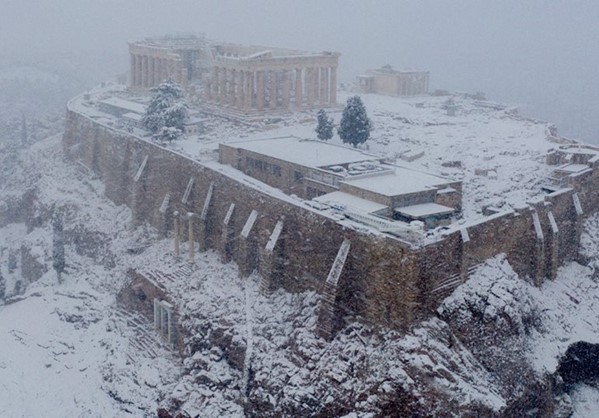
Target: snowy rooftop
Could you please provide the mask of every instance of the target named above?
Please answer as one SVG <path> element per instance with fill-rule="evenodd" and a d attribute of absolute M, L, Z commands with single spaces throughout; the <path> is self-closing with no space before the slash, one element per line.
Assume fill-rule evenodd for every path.
<path fill-rule="evenodd" d="M 423 203 L 425 204 L 420 204 L 397 208 L 393 210 L 399 214 L 412 218 L 417 219 L 435 215 L 445 215 L 453 213 L 455 211 L 453 208 L 438 204 L 434 203 Z"/>
<path fill-rule="evenodd" d="M 579 173 L 588 169 L 590 167 L 586 164 L 565 164 L 555 169 L 556 172 L 561 172 L 569 174 L 574 173 Z"/>
<path fill-rule="evenodd" d="M 126 110 L 133 113 L 141 114 L 145 113 L 146 107 L 142 104 L 116 97 L 110 97 L 99 101 L 100 104 L 116 107 Z"/>
<path fill-rule="evenodd" d="M 336 191 L 318 197 L 312 200 L 329 205 L 339 205 L 351 209 L 362 211 L 366 213 L 372 213 L 384 210 L 388 208 L 387 206 L 346 193 L 340 191 Z"/>
<path fill-rule="evenodd" d="M 515 109 L 489 102 L 478 101 L 459 94 L 438 97 L 426 96 L 407 98 L 362 94 L 362 98 L 374 126 L 371 137 L 361 149 L 346 148 L 336 134 L 328 143 L 305 141 L 290 149 L 291 139 L 267 140 L 263 138 L 290 137 L 315 139 L 316 112 L 303 111 L 275 118 L 255 120 L 251 123 L 232 123 L 216 115 L 207 114 L 203 131 L 167 146 L 201 162 L 218 158 L 218 144 L 224 143 L 311 167 L 324 167 L 358 161 L 395 160 L 406 168 L 436 173 L 443 177 L 463 181 L 463 217 L 474 219 L 481 217 L 484 207 L 492 206 L 502 210 L 509 210 L 543 196 L 542 188 L 553 174 L 554 166 L 547 165 L 544 160 L 549 150 L 564 147 L 549 132 L 549 123 L 520 116 Z M 78 101 L 77 109 L 94 116 L 100 112 Z M 342 106 L 328 111 L 338 127 Z M 448 98 L 452 98 L 455 108 L 455 116 L 447 115 Z M 338 101 L 341 105 L 352 94 L 340 91 Z M 105 94 L 118 86 L 109 87 L 96 93 Z M 115 94 L 125 99 L 130 97 L 118 90 Z M 149 134 L 135 130 L 136 134 L 143 136 Z M 584 146 L 580 152 L 590 152 Z M 103 117 L 115 119 L 110 114 Z M 331 153 L 323 149 L 336 151 Z"/>
<path fill-rule="evenodd" d="M 242 149 L 261 154 L 299 165 L 314 168 L 347 164 L 366 161 L 378 161 L 378 157 L 358 150 L 343 146 L 329 144 L 321 141 L 313 140 L 304 140 L 292 136 L 284 137 L 270 138 L 239 142 L 229 143 L 228 145 L 233 147 Z"/>
<path fill-rule="evenodd" d="M 350 178 L 343 180 L 343 183 L 386 196 L 396 196 L 425 191 L 431 189 L 435 189 L 441 186 L 456 182 L 452 180 L 423 172 L 398 166 L 394 166 L 392 171 L 374 177 L 356 178 L 354 179 Z"/>
<path fill-rule="evenodd" d="M 207 42 L 205 36 L 201 35 L 202 36 L 189 35 L 191 36 L 179 36 L 156 38 L 148 38 L 141 41 L 132 42 L 129 44 L 166 48 L 178 49 L 195 48 L 204 47 Z"/>

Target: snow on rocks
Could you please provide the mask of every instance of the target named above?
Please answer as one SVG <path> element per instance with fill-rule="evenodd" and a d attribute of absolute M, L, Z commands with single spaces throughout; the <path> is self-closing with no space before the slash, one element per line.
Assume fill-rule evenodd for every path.
<path fill-rule="evenodd" d="M 87 386 L 98 393 L 95 400 L 75 386 L 68 388 L 81 399 L 76 406 L 64 399 L 66 412 L 105 411 L 104 415 L 147 414 L 158 406 L 156 400 L 170 409 L 211 416 L 241 416 L 244 410 L 257 414 L 308 415 L 318 413 L 340 415 L 354 411 L 366 413 L 400 410 L 409 413 L 438 412 L 438 416 L 469 410 L 498 411 L 506 402 L 492 375 L 467 347 L 456 339 L 448 325 L 436 318 L 423 323 L 406 336 L 353 322 L 329 343 L 315 336 L 320 298 L 315 292 L 291 294 L 279 289 L 268 298 L 259 293 L 259 276 L 241 280 L 234 264 L 220 264 L 217 254 L 210 251 L 195 256 L 196 267 L 186 280 L 170 282 L 168 292 L 175 302 L 187 337 L 184 363 L 180 367 L 158 341 L 152 339 L 151 325 L 123 314 L 115 304 L 114 295 L 124 283 L 126 268 L 158 268 L 166 273 L 180 270 L 182 265 L 173 259 L 170 240 L 156 241 L 151 230 L 129 230 L 130 213 L 124 208 L 115 207 L 100 196 L 103 189 L 73 168 L 60 163 L 57 138 L 38 145 L 36 159 L 47 160 L 27 167 L 27 173 L 34 172 L 48 187 L 37 195 L 41 215 L 49 207 L 63 208 L 66 235 L 82 236 L 87 230 L 103 257 L 79 250 L 76 239 L 67 242 L 65 283 L 57 287 L 53 270 L 27 288 L 24 299 L 3 309 L 18 309 L 13 317 L 28 318 L 32 309 L 31 300 L 39 300 L 51 316 L 47 329 L 61 341 L 87 354 L 80 362 L 89 375 Z M 5 336 L 14 328 L 33 336 L 35 347 L 49 347 L 47 338 L 17 321 L 12 328 L 2 330 Z M 15 357 L 13 345 L 5 354 L 14 364 L 8 373 L 12 377 L 23 366 Z M 43 215 L 35 234 L 44 234 L 51 242 L 47 216 Z M 36 364 L 47 381 L 56 382 L 55 369 Z M 147 242 L 140 254 L 130 254 L 126 249 L 141 242 Z M 253 340 L 250 364 L 245 363 L 249 337 Z M 57 395 L 48 390 L 40 406 Z M 20 393 L 23 398 L 32 395 L 25 385 Z M 248 383 L 244 390 L 243 369 L 247 372 Z M 12 411 L 20 406 L 17 402 L 11 404 Z M 52 186 L 52 176 L 60 186 Z"/>
<path fill-rule="evenodd" d="M 501 254 L 487 261 L 476 269 L 467 282 L 459 287 L 454 293 L 445 300 L 439 309 L 440 316 L 450 324 L 455 331 L 463 328 L 468 338 L 476 339 L 484 335 L 492 336 L 498 340 L 511 335 L 522 335 L 529 331 L 537 316 L 539 308 L 536 304 L 530 292 L 530 286 L 515 273 L 507 261 L 505 255 Z M 474 335 L 471 328 L 480 328 Z"/>
<path fill-rule="evenodd" d="M 124 283 L 127 267 L 152 267 L 166 272 L 178 270 L 183 266 L 172 258 L 169 240 L 157 241 L 152 229 L 129 230 L 130 212 L 103 199 L 102 185 L 72 166 L 62 165 L 58 137 L 37 143 L 28 156 L 22 154 L 22 171 L 11 180 L 18 188 L 40 186 L 36 192 L 36 224 L 11 224 L 0 228 L 0 246 L 8 248 L 2 256 L 3 275 L 11 280 L 9 291 L 14 293 L 15 279 L 22 279 L 19 265 L 11 274 L 6 270 L 8 249 L 17 249 L 23 240 L 33 245 L 36 259 L 50 267 L 50 214 L 57 208 L 65 218 L 67 272 L 60 286 L 51 268 L 8 305 L 0 306 L 0 382 L 19 382 L 0 396 L 0 415 L 75 416 L 151 416 L 160 402 L 172 409 L 205 416 L 242 416 L 244 412 L 259 415 L 366 414 L 395 412 L 449 416 L 477 411 L 489 415 L 501 409 L 524 389 L 515 380 L 534 379 L 533 373 L 551 373 L 570 343 L 579 340 L 597 341 L 597 318 L 594 310 L 597 288 L 593 268 L 571 263 L 561 269 L 555 282 L 546 282 L 541 291 L 516 276 L 503 257 L 495 257 L 477 269 L 472 278 L 452 295 L 439 310 L 440 316 L 417 325 L 406 336 L 351 321 L 329 344 L 315 335 L 320 297 L 314 292 L 291 294 L 280 290 L 267 297 L 260 295 L 258 275 L 242 281 L 234 264 L 221 264 L 213 251 L 196 255 L 196 266 L 187 279 L 170 283 L 168 290 L 176 302 L 187 337 L 185 358 L 181 366 L 154 334 L 147 320 L 117 308 L 114 295 Z M 378 116 L 404 131 L 420 126 L 432 138 L 440 134 L 435 124 L 460 127 L 460 120 L 450 120 L 437 109 L 437 122 L 423 121 L 410 101 L 406 101 L 406 121 L 379 110 Z M 588 233 L 582 238 L 587 257 L 593 257 L 599 229 L 596 217 L 587 222 Z M 474 151 L 458 165 L 444 168 L 472 176 L 476 168 Z M 442 150 L 427 145 L 427 153 L 413 163 L 431 165 Z M 393 135 L 381 140 L 381 153 L 394 144 Z M 143 243 L 143 251 L 137 255 L 126 250 Z M 415 132 L 405 133 L 412 145 L 418 145 Z M 540 127 L 530 121 L 530 135 Z M 524 163 L 525 169 L 536 170 L 534 164 Z M 481 131 L 487 119 L 481 111 Z M 533 134 L 531 143 L 543 149 Z M 3 185 L 2 192 L 11 193 L 15 190 Z M 444 143 L 449 147 L 457 132 Z M 479 176 L 485 185 L 491 177 Z"/>
<path fill-rule="evenodd" d="M 36 218 L 27 220 L 27 224 L 12 223 L 0 228 L 0 241 L 2 274 L 9 282 L 6 304 L 0 307 L 0 335 L 3 343 L 0 349 L 0 380 L 5 385 L 0 393 L 0 416 L 38 416 L 53 417 L 76 416 L 102 417 L 107 416 L 152 416 L 165 390 L 169 391 L 180 369 L 177 362 L 162 345 L 146 342 L 153 337 L 149 323 L 137 323 L 119 314 L 115 296 L 125 277 L 125 257 L 131 234 L 128 230 L 130 215 L 125 208 L 118 208 L 101 196 L 101 188 L 97 188 L 74 167 L 63 164 L 59 136 L 38 143 L 17 155 L 19 164 L 14 165 L 15 171 L 22 174 L 11 178 L 3 187 L 2 193 L 22 189 L 22 193 L 38 183 L 34 190 Z M 63 283 L 59 284 L 52 268 L 51 251 L 52 236 L 51 217 L 55 210 L 65 217 L 66 257 L 67 267 Z M 31 282 L 23 277 L 23 260 L 17 255 L 14 268 L 9 269 L 9 255 L 25 244 L 32 255 L 46 270 L 37 281 Z M 91 245 L 96 247 L 96 256 L 91 257 Z M 19 291 L 14 287 L 19 282 Z"/>
<path fill-rule="evenodd" d="M 448 325 L 436 319 L 425 322 L 407 336 L 353 322 L 329 343 L 316 336 L 317 321 L 320 297 L 314 292 L 291 294 L 279 289 L 268 297 L 259 294 L 259 276 L 240 279 L 235 264 L 219 265 L 217 253 L 210 251 L 195 256 L 196 267 L 186 280 L 164 282 L 170 298 L 177 306 L 185 336 L 185 355 L 183 375 L 165 405 L 190 414 L 225 415 L 240 414 L 242 409 L 253 415 L 268 416 L 274 415 L 303 416 L 319 413 L 337 415 L 351 411 L 370 412 L 396 408 L 411 413 L 447 408 L 448 404 L 455 403 L 448 411 L 465 410 L 476 407 L 489 411 L 499 410 L 505 403 L 487 370 L 452 334 Z M 155 244 L 138 257 L 141 266 L 152 260 L 166 272 L 176 271 L 181 265 L 174 261 L 170 248 L 171 242 L 164 240 Z M 244 372 L 248 380 L 244 384 Z"/>

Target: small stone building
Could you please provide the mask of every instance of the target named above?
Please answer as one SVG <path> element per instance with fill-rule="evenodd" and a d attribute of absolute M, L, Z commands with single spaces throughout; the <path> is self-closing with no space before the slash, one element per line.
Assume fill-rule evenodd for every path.
<path fill-rule="evenodd" d="M 423 95 L 428 93 L 429 83 L 429 72 L 404 70 L 395 70 L 389 65 L 387 65 L 375 70 L 368 70 L 364 75 L 359 75 L 357 79 L 358 89 L 364 93 L 374 93 L 395 96 L 408 96 Z"/>

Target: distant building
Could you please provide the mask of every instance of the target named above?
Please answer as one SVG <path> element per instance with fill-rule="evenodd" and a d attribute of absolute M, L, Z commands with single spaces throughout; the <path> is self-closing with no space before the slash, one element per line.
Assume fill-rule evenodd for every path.
<path fill-rule="evenodd" d="M 358 76 L 357 81 L 359 90 L 364 93 L 374 93 L 395 96 L 411 96 L 427 94 L 429 86 L 429 72 L 417 71 L 405 71 L 395 70 L 389 65 L 387 65 L 375 70 L 369 70 L 364 74 Z"/>
<path fill-rule="evenodd" d="M 133 114 L 142 115 L 145 113 L 145 106 L 142 104 L 123 99 L 116 97 L 111 97 L 98 101 L 98 108 L 102 111 L 117 117 L 130 116 L 129 114 Z"/>
<path fill-rule="evenodd" d="M 220 162 L 231 166 L 286 193 L 359 213 L 408 222 L 416 220 L 422 221 L 429 227 L 433 227 L 445 221 L 461 209 L 461 182 L 387 163 L 375 156 L 354 149 L 311 140 L 303 140 L 293 137 L 285 137 L 224 144 L 220 144 Z"/>
<path fill-rule="evenodd" d="M 238 114 L 260 114 L 302 109 L 320 108 L 336 104 L 337 72 L 339 54 L 334 52 L 315 53 L 277 48 L 220 43 L 208 40 L 203 37 L 166 37 L 129 43 L 130 61 L 130 75 L 129 84 L 131 88 L 151 88 L 170 78 L 185 87 L 199 86 L 208 102 L 217 107 Z"/>
<path fill-rule="evenodd" d="M 150 88 L 158 85 L 167 79 L 171 79 L 185 87 L 192 81 L 201 79 L 202 75 L 208 72 L 211 65 L 212 53 L 209 44 L 204 36 L 184 36 L 182 37 L 166 37 L 133 42 L 129 43 L 130 63 L 130 69 L 129 86 L 133 88 Z"/>

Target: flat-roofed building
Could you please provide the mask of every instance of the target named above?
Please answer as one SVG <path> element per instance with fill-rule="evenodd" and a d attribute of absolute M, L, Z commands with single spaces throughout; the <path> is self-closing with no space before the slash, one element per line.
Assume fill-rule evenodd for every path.
<path fill-rule="evenodd" d="M 135 102 L 123 99 L 116 97 L 110 97 L 105 99 L 98 101 L 98 108 L 102 111 L 118 117 L 123 117 L 124 115 L 131 114 L 144 115 L 146 108 L 146 106 L 140 103 Z"/>
<path fill-rule="evenodd" d="M 220 163 L 228 164 L 250 176 L 290 194 L 340 208 L 402 221 L 421 220 L 431 227 L 461 211 L 461 182 L 436 175 L 388 163 L 376 156 L 355 149 L 314 140 L 304 140 L 294 137 L 282 137 L 220 144 Z"/>

